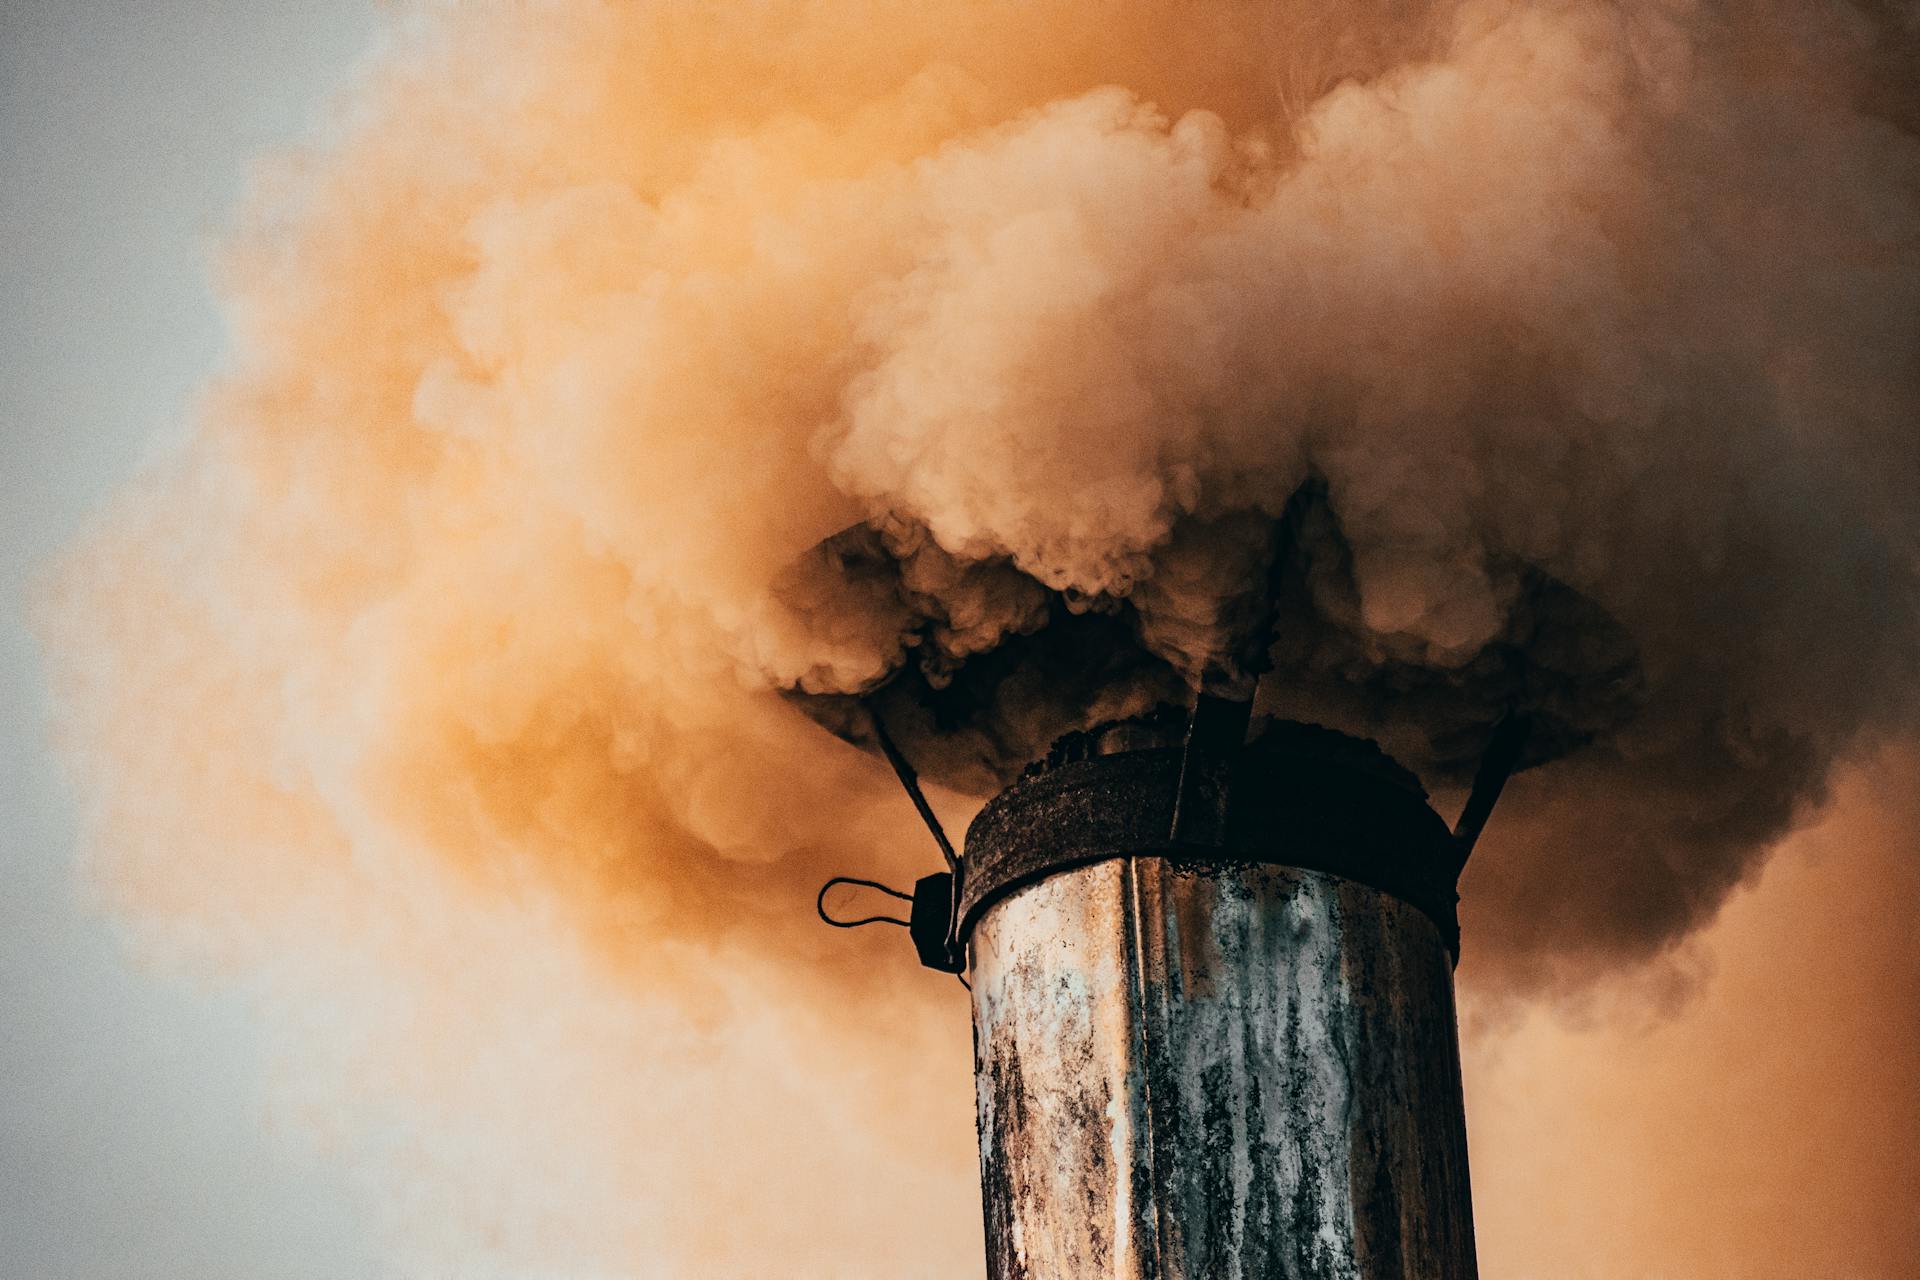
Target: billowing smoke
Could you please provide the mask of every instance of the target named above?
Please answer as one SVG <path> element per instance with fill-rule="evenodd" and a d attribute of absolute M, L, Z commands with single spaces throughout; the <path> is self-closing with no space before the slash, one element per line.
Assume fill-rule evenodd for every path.
<path fill-rule="evenodd" d="M 1523 991 L 1658 953 L 1700 923 L 1821 798 L 1836 764 L 1913 724 L 1920 486 L 1920 10 L 1897 0 L 1543 0 L 1537 3 L 994 0 L 552 3 L 408 9 L 317 145 L 264 168 L 222 266 L 235 341 L 182 449 L 150 468 L 67 559 L 47 592 L 45 625 L 104 880 L 152 940 L 327 991 L 303 955 L 378 956 L 342 968 L 434 975 L 372 1044 L 487 1037 L 449 1010 L 503 994 L 463 975 L 520 945 L 487 914 L 520 903 L 655 1012 L 601 1028 L 649 1098 L 574 1126 L 588 1145 L 623 1127 L 673 1135 L 779 1063 L 754 1109 L 833 1129 L 843 1091 L 900 1115 L 925 1107 L 906 1082 L 842 1089 L 880 1048 L 846 1027 L 937 1023 L 897 975 L 898 948 L 811 929 L 810 891 L 832 870 L 908 876 L 932 860 L 883 769 L 806 714 L 902 677 L 944 690 L 1016 653 L 949 780 L 975 790 L 1060 728 L 1182 696 L 1279 594 L 1262 709 L 1376 736 L 1444 792 L 1503 707 L 1523 703 L 1555 724 L 1557 763 L 1519 777 L 1467 874 L 1465 974 Z M 804 1249 L 743 1206 L 693 1232 L 682 1200 L 728 1184 L 734 1147 L 663 1137 L 678 1163 L 618 1184 L 655 1208 L 593 1264 L 639 1249 L 707 1274 L 755 1264 L 749 1240 Z M 789 1165 L 814 1189 L 877 1157 L 864 1136 Z M 864 1224 L 806 1192 L 807 1221 L 852 1240 Z M 881 1274 L 913 1270 L 914 1235 L 875 1241 Z M 894 1150 L 895 1167 L 946 1170 L 965 1130 L 939 1151 Z M 444 1100 L 426 1066 L 390 1087 Z"/>

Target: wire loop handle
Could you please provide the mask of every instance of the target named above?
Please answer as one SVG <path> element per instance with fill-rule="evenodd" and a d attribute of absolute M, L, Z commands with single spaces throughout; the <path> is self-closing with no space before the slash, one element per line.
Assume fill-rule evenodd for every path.
<path fill-rule="evenodd" d="M 822 921 L 833 927 L 847 929 L 878 923 L 894 924 L 904 928 L 911 928 L 909 920 L 887 915 L 875 915 L 849 920 L 836 919 L 826 911 L 824 901 L 828 892 L 837 885 L 848 884 L 872 889 L 899 900 L 911 903 L 914 896 L 873 880 L 836 874 L 824 883 L 816 897 L 816 913 Z"/>

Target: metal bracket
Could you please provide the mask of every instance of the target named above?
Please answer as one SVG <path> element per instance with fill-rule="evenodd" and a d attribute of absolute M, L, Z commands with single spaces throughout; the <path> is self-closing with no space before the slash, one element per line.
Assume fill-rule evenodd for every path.
<path fill-rule="evenodd" d="M 1464 867 L 1522 753 L 1531 729 L 1531 719 L 1523 712 L 1511 709 L 1496 726 L 1476 773 L 1468 799 L 1453 829 L 1453 835 L 1458 851 L 1457 876 Z"/>
<path fill-rule="evenodd" d="M 963 874 L 963 864 L 919 784 L 917 773 L 888 733 L 876 707 L 870 702 L 864 702 L 878 745 L 940 849 L 949 871 L 925 877 L 916 882 L 910 916 L 910 932 L 922 964 L 938 971 L 959 974 L 965 970 L 964 948 L 957 937 L 959 900 Z"/>
<path fill-rule="evenodd" d="M 1231 773 L 1250 724 L 1252 699 L 1234 699 L 1203 693 L 1198 696 L 1180 760 L 1180 772 L 1168 838 L 1176 844 L 1219 844 L 1224 837 L 1228 808 L 1231 798 Z"/>
<path fill-rule="evenodd" d="M 1294 491 L 1274 526 L 1262 611 L 1231 663 L 1210 664 L 1202 679 L 1183 749 L 1169 839 L 1176 844 L 1218 845 L 1224 839 L 1235 765 L 1249 728 L 1260 676 L 1268 667 L 1268 653 L 1276 637 L 1281 596 L 1289 575 L 1295 571 L 1301 526 L 1311 508 L 1325 500 L 1325 482 L 1312 475 Z"/>
<path fill-rule="evenodd" d="M 956 878 L 948 873 L 936 873 L 916 881 L 910 914 L 909 932 L 922 966 L 941 972 L 960 974 L 965 968 L 964 953 L 955 944 L 955 922 Z"/>

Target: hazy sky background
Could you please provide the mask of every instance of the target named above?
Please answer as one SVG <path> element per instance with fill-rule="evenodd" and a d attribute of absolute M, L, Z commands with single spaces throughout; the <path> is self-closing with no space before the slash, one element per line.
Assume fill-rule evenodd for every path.
<path fill-rule="evenodd" d="M 238 994 L 138 972 L 75 878 L 73 802 L 44 746 L 47 705 L 22 597 L 37 569 L 185 415 L 191 388 L 218 357 L 223 332 L 208 284 L 209 251 L 239 196 L 250 157 L 306 132 L 324 98 L 372 37 L 372 5 L 219 3 L 137 5 L 69 0 L 12 0 L 0 7 L 0 283 L 6 313 L 0 396 L 5 484 L 0 562 L 5 602 L 0 651 L 5 890 L 0 893 L 0 1276 L 116 1280 L 120 1277 L 340 1277 L 374 1272 L 343 1172 L 274 1137 L 267 1126 L 258 1037 Z"/>

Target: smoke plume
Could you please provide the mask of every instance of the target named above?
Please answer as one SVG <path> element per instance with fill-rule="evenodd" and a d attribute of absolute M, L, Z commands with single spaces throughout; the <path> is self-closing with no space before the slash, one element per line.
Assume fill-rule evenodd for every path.
<path fill-rule="evenodd" d="M 403 9 L 317 143 L 264 166 L 221 263 L 234 343 L 183 444 L 121 496 L 51 579 L 43 618 L 102 881 L 150 946 L 240 968 L 312 1005 L 333 1078 L 458 1111 L 463 1063 L 570 1036 L 635 1073 L 631 1087 L 526 1061 L 566 1122 L 501 1158 L 505 1168 L 577 1151 L 626 1195 L 632 1234 L 587 1231 L 570 1187 L 491 1242 L 516 1256 L 722 1274 L 784 1256 L 835 1274 L 919 1272 L 927 1237 L 873 1227 L 826 1192 L 880 1161 L 901 1204 L 964 1201 L 966 1134 L 911 1081 L 872 1066 L 907 1043 L 965 1067 L 952 1013 L 902 981 L 900 940 L 818 935 L 810 892 L 837 870 L 906 879 L 933 860 L 884 769 L 806 714 L 902 677 L 944 689 L 1006 652 L 1039 655 L 996 689 L 936 798 L 950 814 L 1058 730 L 1181 696 L 1235 643 L 1286 519 L 1291 560 L 1262 708 L 1377 737 L 1444 794 L 1501 708 L 1522 700 L 1558 725 L 1557 763 L 1517 778 L 1466 876 L 1466 976 L 1493 989 L 1533 991 L 1661 953 L 1702 923 L 1822 799 L 1836 766 L 1912 729 L 1920 621 L 1920 11 L 1902 0 L 1373 0 L 1363 3 L 992 0 L 553 3 Z M 780 1213 L 724 1189 L 759 1142 L 792 1181 Z M 922 1147 L 859 1122 L 853 1098 L 945 1136 Z M 358 1030 L 330 991 L 388 991 Z M 734 1128 L 697 1143 L 689 1115 Z M 613 1134 L 672 1150 L 662 1165 Z"/>

